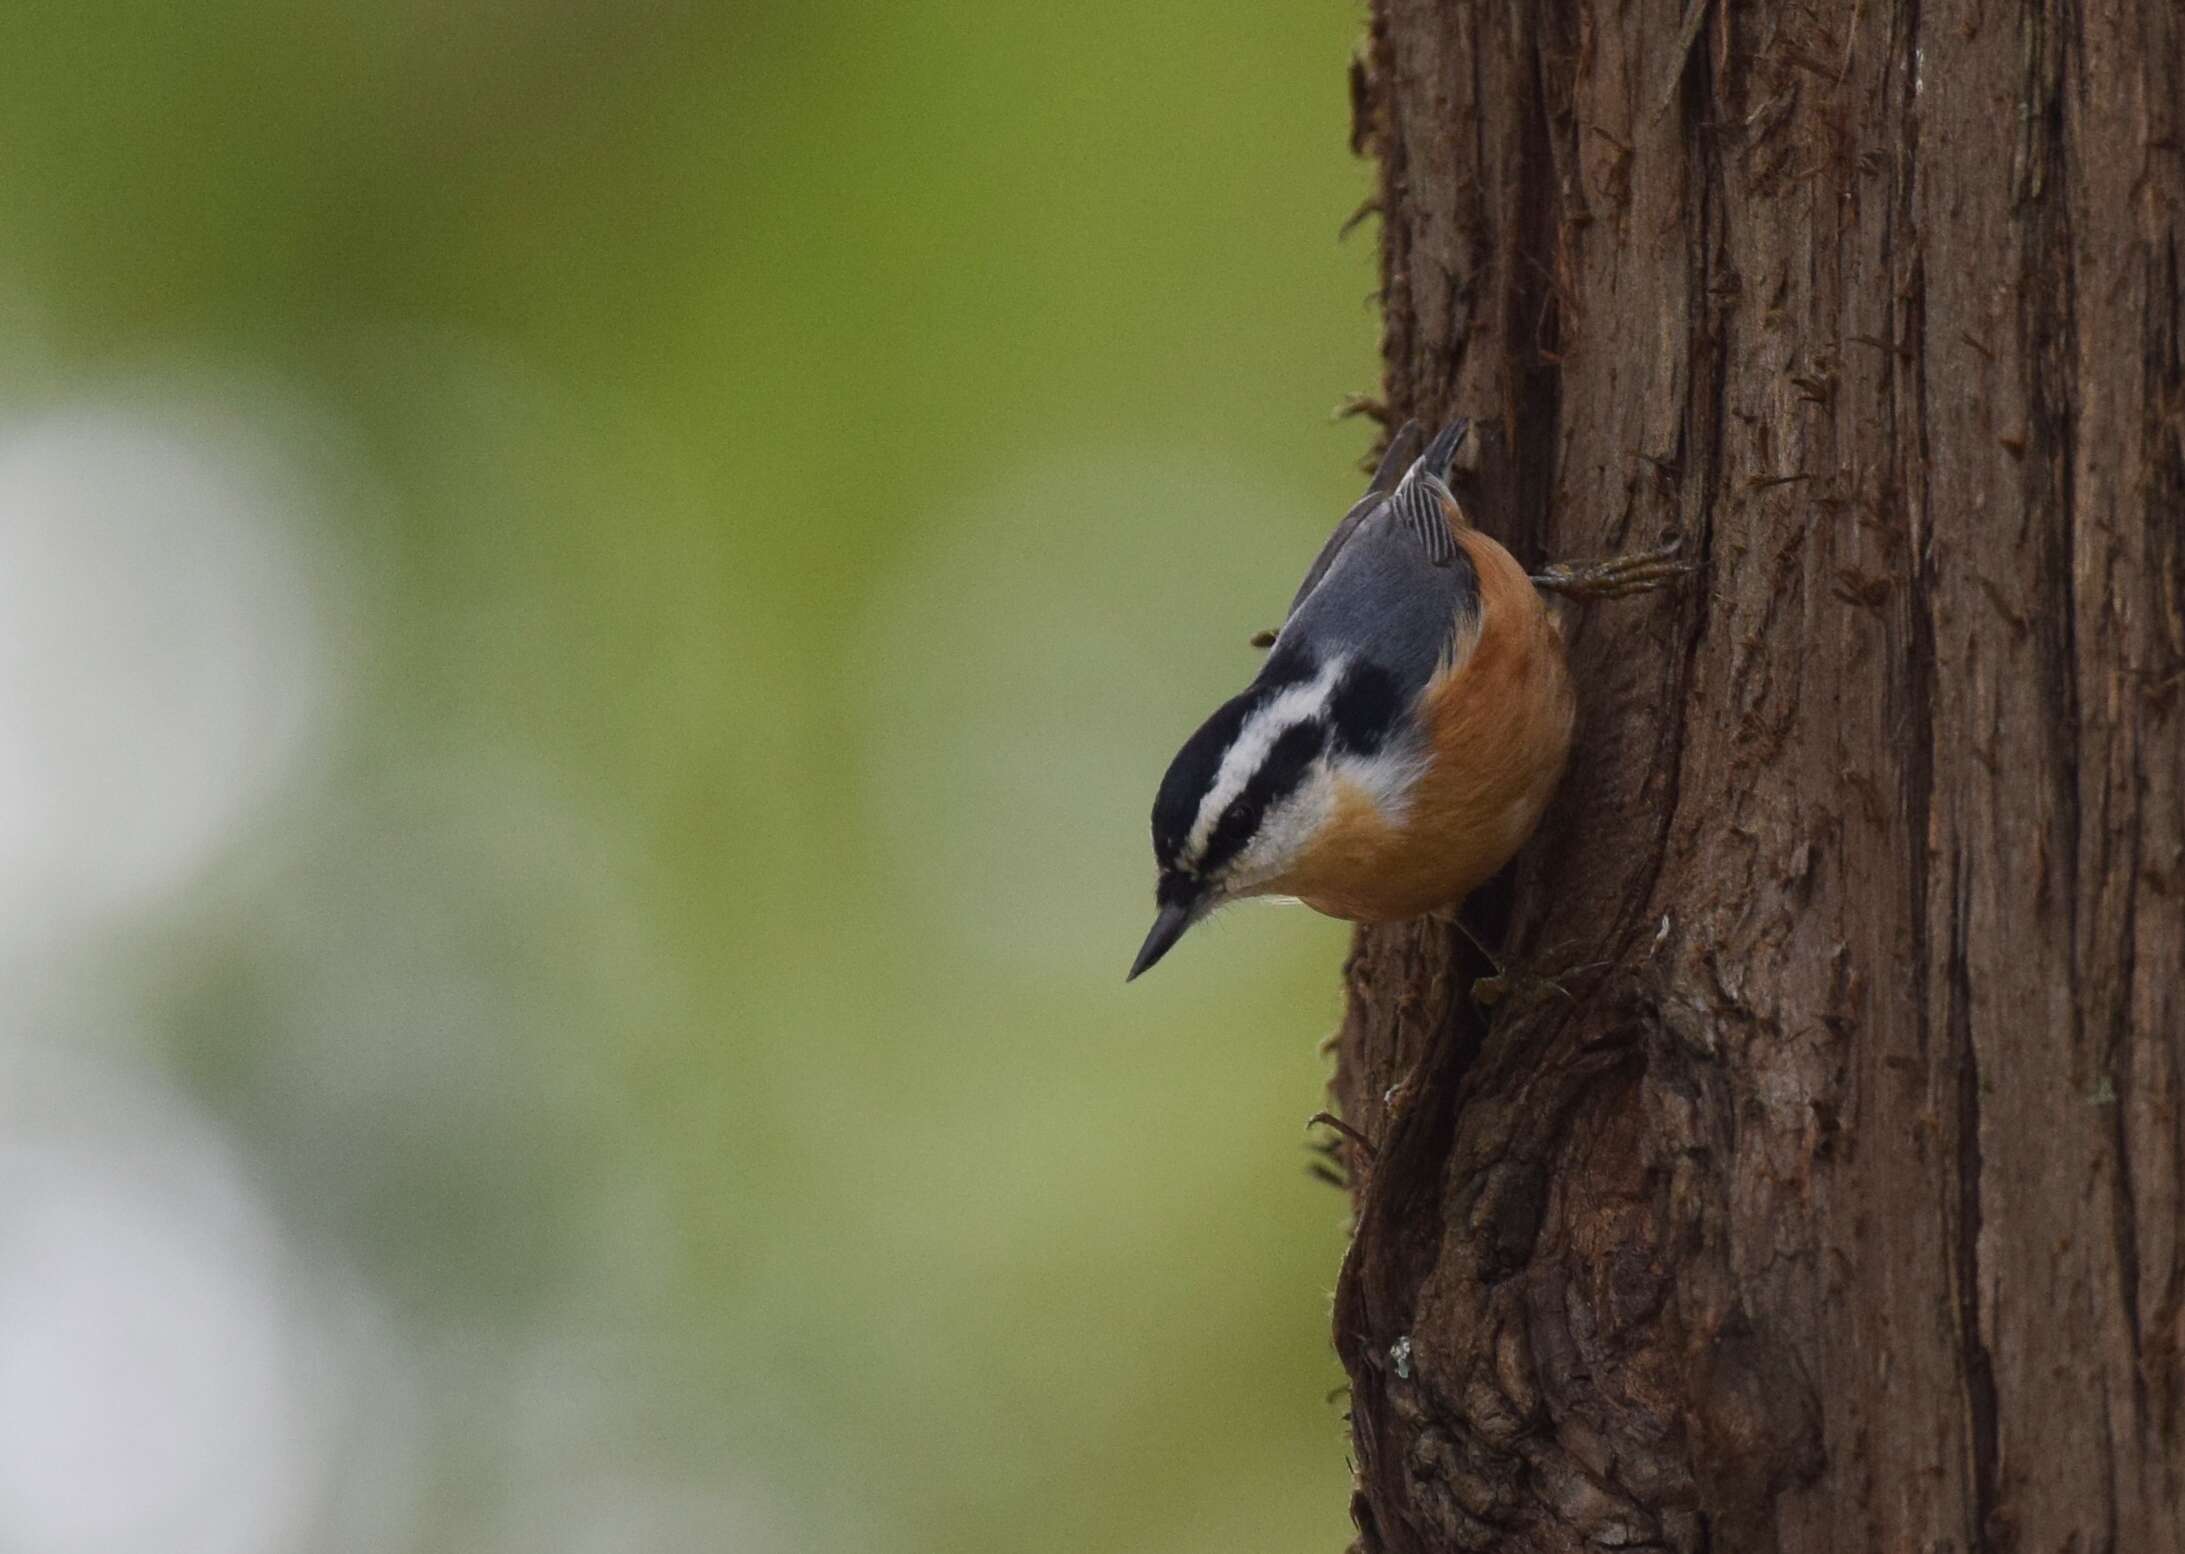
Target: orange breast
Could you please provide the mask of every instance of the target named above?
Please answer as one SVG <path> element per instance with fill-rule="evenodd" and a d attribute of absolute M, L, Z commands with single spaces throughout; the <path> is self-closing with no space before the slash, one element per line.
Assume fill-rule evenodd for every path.
<path fill-rule="evenodd" d="M 1481 607 L 1477 640 L 1426 690 L 1422 709 L 1435 757 L 1398 818 L 1386 817 L 1363 790 L 1339 791 L 1336 815 L 1295 868 L 1269 887 L 1333 916 L 1359 921 L 1396 921 L 1454 905 L 1504 865 L 1533 831 L 1565 767 L 1575 719 L 1575 704 L 1559 630 L 1522 568 L 1496 541 L 1469 527 L 1457 535 L 1479 574 Z"/>

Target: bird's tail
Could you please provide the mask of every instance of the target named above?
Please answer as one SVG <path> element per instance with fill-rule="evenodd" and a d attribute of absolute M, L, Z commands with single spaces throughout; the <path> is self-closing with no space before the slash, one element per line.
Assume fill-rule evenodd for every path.
<path fill-rule="evenodd" d="M 1453 529 L 1470 526 L 1447 482 L 1451 463 L 1469 430 L 1469 419 L 1460 417 L 1449 422 L 1408 470 L 1389 501 L 1401 520 L 1419 541 L 1430 563 L 1445 567 L 1454 561 L 1457 549 Z"/>
<path fill-rule="evenodd" d="M 1413 468 L 1412 475 L 1424 474 L 1447 484 L 1453 461 L 1469 433 L 1470 418 L 1458 417 L 1449 422 L 1428 446 Z"/>

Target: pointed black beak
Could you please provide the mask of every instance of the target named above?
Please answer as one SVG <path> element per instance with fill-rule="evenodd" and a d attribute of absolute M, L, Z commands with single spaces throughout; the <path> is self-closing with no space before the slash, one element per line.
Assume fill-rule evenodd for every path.
<path fill-rule="evenodd" d="M 1183 904 L 1163 905 L 1126 978 L 1126 982 L 1133 980 L 1157 963 L 1181 937 L 1195 919 L 1191 909 Z"/>

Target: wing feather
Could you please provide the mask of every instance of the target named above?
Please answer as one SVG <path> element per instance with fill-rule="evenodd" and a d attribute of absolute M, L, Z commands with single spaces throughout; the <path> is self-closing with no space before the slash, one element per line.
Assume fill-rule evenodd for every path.
<path fill-rule="evenodd" d="M 1368 490 L 1332 533 L 1294 597 L 1268 668 L 1288 651 L 1290 663 L 1319 664 L 1338 653 L 1384 674 L 1401 707 L 1408 708 L 1477 634 L 1483 605 L 1480 574 L 1451 526 L 1453 499 L 1445 482 L 1451 458 L 1466 436 L 1467 423 L 1458 419 L 1445 428 L 1424 452 L 1406 466 L 1402 457 L 1418 445 L 1418 427 L 1408 424 L 1397 433 Z"/>
<path fill-rule="evenodd" d="M 1313 561 L 1292 600 L 1285 618 L 1295 613 L 1366 518 L 1372 514 L 1416 458 L 1422 432 L 1416 421 L 1407 420 L 1392 438 L 1360 500 L 1345 514 Z"/>
<path fill-rule="evenodd" d="M 1446 489 L 1437 478 L 1408 478 L 1389 501 L 1395 520 L 1419 547 L 1428 563 L 1436 567 L 1447 567 L 1456 559 L 1457 547 L 1444 504 L 1447 499 Z"/>

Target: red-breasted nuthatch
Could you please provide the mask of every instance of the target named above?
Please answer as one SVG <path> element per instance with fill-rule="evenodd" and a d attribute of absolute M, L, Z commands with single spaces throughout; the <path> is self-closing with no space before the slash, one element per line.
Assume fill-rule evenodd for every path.
<path fill-rule="evenodd" d="M 1538 590 L 1607 598 L 1651 588 L 1692 569 L 1673 560 L 1674 544 L 1640 555 L 1529 576 L 1500 544 L 1470 525 L 1447 480 L 1469 423 L 1458 419 L 1418 454 L 1419 427 L 1408 422 L 1392 441 L 1364 495 L 1339 524 L 1306 574 L 1258 678 L 1204 722 L 1169 765 L 1152 812 L 1159 913 L 1128 975 L 1133 979 L 1160 959 L 1193 924 L 1227 901 L 1259 895 L 1293 896 L 1327 915 L 1361 922 L 1396 921 L 1455 906 L 1505 864 L 1532 832 L 1563 773 L 1576 709 L 1559 627 Z"/>

